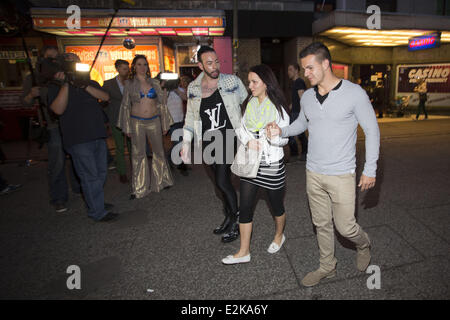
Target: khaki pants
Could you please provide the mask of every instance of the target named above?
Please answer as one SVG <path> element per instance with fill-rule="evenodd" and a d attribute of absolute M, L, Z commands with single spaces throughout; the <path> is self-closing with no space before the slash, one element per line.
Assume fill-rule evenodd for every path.
<path fill-rule="evenodd" d="M 158 118 L 150 120 L 139 120 L 131 117 L 131 135 L 132 153 L 131 157 L 132 161 L 132 191 L 136 198 L 140 198 L 144 197 L 150 192 L 158 192 L 164 188 L 173 185 L 173 179 L 166 159 L 164 150 L 160 119 Z M 153 154 L 151 169 L 149 167 L 146 152 L 147 137 L 152 148 Z"/>
<path fill-rule="evenodd" d="M 356 222 L 355 215 L 355 189 L 356 187 L 355 174 L 348 174 L 336 176 L 324 175 L 316 173 L 306 170 L 306 178 L 307 192 L 313 223 L 316 227 L 318 244 L 320 252 L 320 269 L 327 272 L 335 269 L 337 261 L 334 255 L 334 238 L 333 219 L 337 230 L 341 235 L 354 243 L 360 249 L 367 247 L 369 244 L 369 239 L 367 235 Z"/>

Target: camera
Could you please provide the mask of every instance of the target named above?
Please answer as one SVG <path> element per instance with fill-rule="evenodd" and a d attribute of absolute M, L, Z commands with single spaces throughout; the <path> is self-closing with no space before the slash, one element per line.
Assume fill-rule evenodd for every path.
<path fill-rule="evenodd" d="M 177 80 L 179 76 L 178 75 L 177 73 L 173 73 L 165 72 L 160 74 L 160 79 L 163 80 Z"/>
<path fill-rule="evenodd" d="M 38 80 L 40 86 L 46 86 L 50 82 L 55 80 L 54 77 L 56 73 L 61 72 L 65 73 L 65 79 L 64 81 L 69 83 L 76 87 L 83 87 L 88 85 L 90 78 L 89 69 L 89 65 L 67 60 L 66 55 L 62 54 L 57 56 L 54 58 L 45 58 L 41 60 L 38 64 L 38 74 L 39 72 Z"/>
<path fill-rule="evenodd" d="M 161 85 L 163 89 L 172 90 L 176 89 L 178 87 L 179 83 L 178 74 L 176 73 L 160 73 L 158 77 L 161 82 Z"/>

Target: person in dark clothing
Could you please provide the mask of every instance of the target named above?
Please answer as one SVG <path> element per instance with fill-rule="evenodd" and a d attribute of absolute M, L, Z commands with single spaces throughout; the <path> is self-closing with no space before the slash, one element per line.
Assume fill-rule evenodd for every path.
<path fill-rule="evenodd" d="M 106 111 L 115 145 L 115 163 L 119 177 L 120 183 L 128 183 L 128 180 L 126 172 L 125 151 L 124 138 L 126 141 L 128 151 L 131 152 L 131 146 L 130 139 L 116 126 L 124 91 L 125 83 L 129 75 L 129 65 L 127 61 L 118 59 L 115 63 L 115 67 L 118 72 L 117 76 L 104 82 L 103 89 L 110 95 L 110 100 L 106 108 Z"/>
<path fill-rule="evenodd" d="M 383 80 L 378 80 L 373 92 L 373 104 L 375 108 L 378 113 L 378 118 L 383 118 L 383 114 L 385 106 L 385 89 L 383 84 Z"/>
<path fill-rule="evenodd" d="M 291 102 L 290 119 L 291 123 L 296 120 L 300 113 L 300 100 L 303 94 L 306 89 L 306 85 L 304 81 L 299 76 L 300 68 L 297 63 L 293 63 L 288 66 L 288 76 L 293 82 Z M 308 146 L 308 140 L 304 132 L 298 136 L 301 143 L 302 148 L 300 158 L 301 161 L 306 161 L 306 158 Z M 296 137 L 292 136 L 293 137 L 289 137 L 289 141 L 290 153 L 291 157 L 296 157 L 299 155 Z"/>
<path fill-rule="evenodd" d="M 66 75 L 62 72 L 58 72 L 55 76 L 55 80 L 48 86 L 48 98 L 50 109 L 59 116 L 64 148 L 72 157 L 75 169 L 80 179 L 83 193 L 88 209 L 88 216 L 96 221 L 109 221 L 115 219 L 119 215 L 105 210 L 104 193 L 103 187 L 106 179 L 107 167 L 107 148 L 105 139 L 107 135 L 105 125 L 105 117 L 101 106 L 98 100 L 109 101 L 109 94 L 102 90 L 98 83 L 91 80 L 87 83 L 80 86 L 76 86 L 68 81 Z M 79 61 L 78 57 L 73 54 L 65 54 L 66 61 Z"/>
<path fill-rule="evenodd" d="M 63 147 L 58 118 L 52 111 L 48 109 L 48 105 L 47 96 L 48 88 L 46 84 L 41 84 L 41 86 L 33 86 L 33 80 L 30 73 L 24 80 L 23 91 L 21 98 L 22 105 L 26 107 L 31 107 L 37 99 L 42 106 L 40 116 L 47 126 L 48 137 L 49 137 L 47 145 L 48 155 L 48 180 L 50 204 L 54 207 L 56 212 L 61 213 L 68 210 L 66 204 L 69 197 L 68 186 L 66 174 L 66 163 L 69 163 L 69 177 L 72 191 L 77 194 L 81 194 L 81 189 L 79 181 L 75 173 L 71 160 L 66 160 L 66 153 Z M 42 58 L 55 58 L 58 54 L 58 48 L 51 46 L 46 46 L 41 50 Z"/>
<path fill-rule="evenodd" d="M 416 117 L 415 119 L 418 120 L 421 110 L 424 114 L 426 119 L 428 119 L 428 115 L 425 107 L 425 103 L 427 100 L 427 87 L 426 80 L 424 79 L 419 79 L 417 85 L 414 89 L 415 92 L 418 92 L 419 96 L 419 103 L 417 112 Z"/>

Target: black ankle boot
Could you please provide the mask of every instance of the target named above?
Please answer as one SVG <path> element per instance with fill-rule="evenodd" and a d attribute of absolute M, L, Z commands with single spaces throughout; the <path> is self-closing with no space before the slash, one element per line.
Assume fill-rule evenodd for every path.
<path fill-rule="evenodd" d="M 224 220 L 221 225 L 215 228 L 213 232 L 215 234 L 223 234 L 229 227 L 231 221 L 231 217 L 228 215 L 226 215 Z"/>
<path fill-rule="evenodd" d="M 222 242 L 227 243 L 231 242 L 235 240 L 239 237 L 239 224 L 237 221 L 233 221 L 227 233 L 225 233 L 222 237 Z"/>
<path fill-rule="evenodd" d="M 226 232 L 222 237 L 222 242 L 226 243 L 231 242 L 235 240 L 239 237 L 239 212 L 237 212 L 237 213 L 233 215 L 230 225 Z"/>

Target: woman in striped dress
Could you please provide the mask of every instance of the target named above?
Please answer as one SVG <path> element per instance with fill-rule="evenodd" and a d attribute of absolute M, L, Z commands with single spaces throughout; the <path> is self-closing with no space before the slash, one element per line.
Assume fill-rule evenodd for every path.
<path fill-rule="evenodd" d="M 289 140 L 276 135 L 271 141 L 265 137 L 265 128 L 270 122 L 275 122 L 281 127 L 289 125 L 289 117 L 284 108 L 285 102 L 283 93 L 272 70 L 267 65 L 259 65 L 251 68 L 248 77 L 251 94 L 244 103 L 245 109 L 242 119 L 242 127 L 236 130 L 236 134 L 241 143 L 251 149 L 262 152 L 261 160 L 257 175 L 254 179 L 240 177 L 240 201 L 239 224 L 241 237 L 240 250 L 234 255 L 229 255 L 221 261 L 225 264 L 245 263 L 250 261 L 250 241 L 252 230 L 253 213 L 254 204 L 258 190 L 262 189 L 266 192 L 274 215 L 275 225 L 275 236 L 267 251 L 272 254 L 279 251 L 285 240 L 284 232 L 285 222 L 285 212 L 283 201 L 285 186 L 285 169 L 283 147 Z"/>

